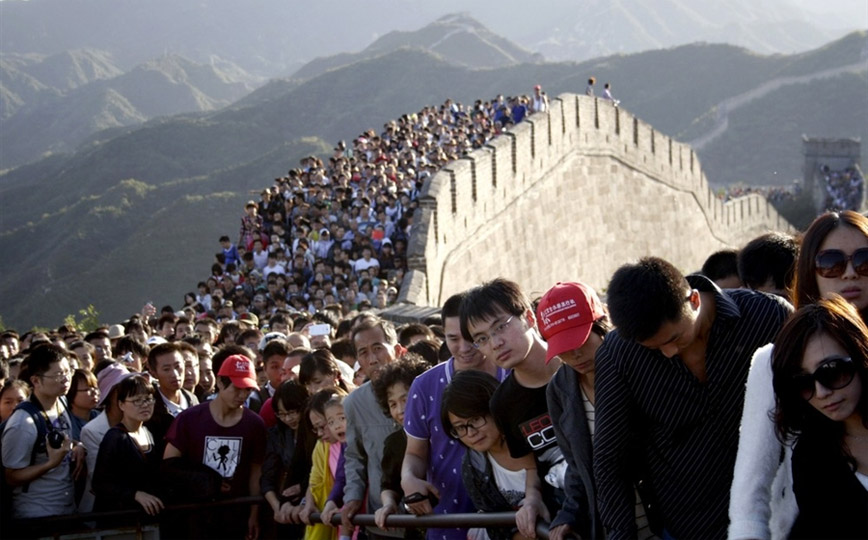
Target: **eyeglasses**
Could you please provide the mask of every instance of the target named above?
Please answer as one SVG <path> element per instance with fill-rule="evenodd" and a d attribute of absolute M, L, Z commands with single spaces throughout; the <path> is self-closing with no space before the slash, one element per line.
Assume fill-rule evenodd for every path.
<path fill-rule="evenodd" d="M 793 376 L 793 387 L 805 400 L 809 400 L 815 395 L 815 383 L 819 383 L 828 390 L 837 390 L 848 386 L 854 379 L 856 368 L 850 357 L 833 356 L 823 360 L 813 373 Z"/>
<path fill-rule="evenodd" d="M 815 263 L 816 273 L 822 277 L 827 278 L 838 278 L 846 272 L 848 263 L 852 263 L 854 271 L 859 275 L 868 277 L 868 248 L 861 248 L 856 250 L 850 256 L 846 255 L 843 251 L 835 249 L 825 250 L 818 253 L 815 259 Z"/>
<path fill-rule="evenodd" d="M 491 329 L 488 334 L 482 334 L 476 337 L 473 342 L 473 346 L 477 349 L 481 348 L 488 344 L 491 339 L 500 335 L 506 330 L 515 316 L 510 316 L 507 320 Z"/>
<path fill-rule="evenodd" d="M 296 418 L 300 416 L 300 412 L 296 410 L 291 411 L 287 411 L 277 412 L 276 415 L 279 419 L 285 420 L 289 420 L 293 418 Z"/>
<path fill-rule="evenodd" d="M 42 378 L 47 379 L 53 380 L 58 382 L 71 379 L 72 375 L 72 371 L 63 371 L 56 374 L 51 375 L 45 374 L 41 375 Z"/>
<path fill-rule="evenodd" d="M 470 433 L 471 429 L 473 433 L 477 433 L 488 422 L 485 416 L 471 418 L 466 424 L 453 424 L 450 433 L 454 438 L 460 438 Z"/>
<path fill-rule="evenodd" d="M 99 394 L 99 388 L 97 387 L 87 387 L 78 388 L 76 392 L 86 392 L 90 393 Z"/>
<path fill-rule="evenodd" d="M 124 400 L 127 402 L 131 403 L 139 408 L 143 408 L 153 406 L 155 403 L 155 399 L 151 397 L 146 398 L 140 398 L 132 400 Z"/>

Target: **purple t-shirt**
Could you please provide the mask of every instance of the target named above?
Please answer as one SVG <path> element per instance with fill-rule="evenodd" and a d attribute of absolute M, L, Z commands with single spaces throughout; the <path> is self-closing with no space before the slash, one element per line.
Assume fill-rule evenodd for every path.
<path fill-rule="evenodd" d="M 267 433 L 263 420 L 255 413 L 244 407 L 241 420 L 233 426 L 225 427 L 217 424 L 210 411 L 210 401 L 187 409 L 177 416 L 166 434 L 166 440 L 180 451 L 187 458 L 204 464 L 218 472 L 231 486 L 229 497 L 249 495 L 249 481 L 251 465 L 255 463 L 261 464 L 264 459 Z"/>
<path fill-rule="evenodd" d="M 454 361 L 451 357 L 447 362 L 438 364 L 416 378 L 409 389 L 404 419 L 404 429 L 408 437 L 429 441 L 428 481 L 440 491 L 440 502 L 434 509 L 435 514 L 471 513 L 476 511 L 463 485 L 461 477 L 461 464 L 465 449 L 458 441 L 451 438 L 443 429 L 440 418 L 440 408 L 443 391 L 450 382 L 455 373 Z M 467 540 L 467 528 L 456 528 L 440 529 L 428 528 L 427 538 L 431 540 Z M 505 378 L 508 372 L 498 367 L 497 379 L 501 381 Z"/>

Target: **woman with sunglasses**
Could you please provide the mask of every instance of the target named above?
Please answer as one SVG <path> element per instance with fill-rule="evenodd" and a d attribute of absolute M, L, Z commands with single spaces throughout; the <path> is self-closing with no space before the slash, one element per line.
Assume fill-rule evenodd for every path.
<path fill-rule="evenodd" d="M 786 538 L 799 511 L 792 489 L 791 453 L 792 445 L 779 443 L 770 416 L 774 409 L 771 362 L 774 346 L 770 344 L 755 352 L 748 378 L 740 432 L 739 444 L 730 499 L 730 514 L 729 540 Z M 833 294 L 839 294 L 859 311 L 864 321 L 868 312 L 868 217 L 851 211 L 825 213 L 816 218 L 802 237 L 792 290 L 792 299 L 797 309 L 810 305 Z"/>
<path fill-rule="evenodd" d="M 159 471 L 161 456 L 156 452 L 153 438 L 147 427 L 143 425 L 153 415 L 156 389 L 141 374 L 125 377 L 117 385 L 118 406 L 123 414 L 122 421 L 106 433 L 100 445 L 91 486 L 95 495 L 94 512 L 140 508 L 153 517 L 163 509 L 163 501 L 156 495 L 159 484 Z"/>
<path fill-rule="evenodd" d="M 786 443 L 795 442 L 792 457 L 793 490 L 800 511 L 788 538 L 868 538 L 868 329 L 853 305 L 839 296 L 801 308 L 782 329 L 775 341 L 772 364 L 776 404 L 775 419 L 778 438 Z"/>
<path fill-rule="evenodd" d="M 516 529 L 487 527 L 488 538 L 495 540 L 536 537 L 535 526 L 538 515 L 549 521 L 550 515 L 543 501 L 541 486 L 533 453 L 518 459 L 511 457 L 505 438 L 491 414 L 489 402 L 499 384 L 498 380 L 487 372 L 468 370 L 456 373 L 443 393 L 441 405 L 441 421 L 447 433 L 467 448 L 462 463 L 462 479 L 469 496 L 478 510 L 482 512 L 503 512 L 516 511 Z M 475 536 L 475 530 L 471 529 L 467 537 Z"/>

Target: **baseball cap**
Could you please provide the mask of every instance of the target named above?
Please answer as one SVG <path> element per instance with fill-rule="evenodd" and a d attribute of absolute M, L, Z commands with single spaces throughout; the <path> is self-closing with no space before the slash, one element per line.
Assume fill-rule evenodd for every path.
<path fill-rule="evenodd" d="M 581 347 L 587 341 L 593 322 L 606 314 L 603 304 L 596 293 L 591 287 L 579 282 L 559 282 L 542 296 L 537 309 L 538 324 L 542 335 L 548 344 L 546 362 L 560 354 Z"/>
<path fill-rule="evenodd" d="M 228 377 L 231 379 L 233 385 L 239 388 L 246 388 L 259 389 L 256 379 L 256 374 L 252 363 L 250 359 L 243 355 L 231 355 L 224 360 L 217 375 Z"/>

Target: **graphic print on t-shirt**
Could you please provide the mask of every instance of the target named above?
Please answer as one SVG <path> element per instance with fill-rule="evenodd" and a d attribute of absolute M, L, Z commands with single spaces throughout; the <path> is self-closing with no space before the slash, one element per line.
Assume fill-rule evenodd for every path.
<path fill-rule="evenodd" d="M 556 443 L 556 437 L 550 416 L 547 411 L 545 413 L 537 417 L 528 420 L 519 424 L 521 432 L 534 452 L 538 452 L 547 446 Z"/>
<path fill-rule="evenodd" d="M 224 478 L 231 479 L 234 475 L 240 459 L 242 444 L 242 437 L 228 437 L 206 436 L 203 463 L 217 472 Z"/>

